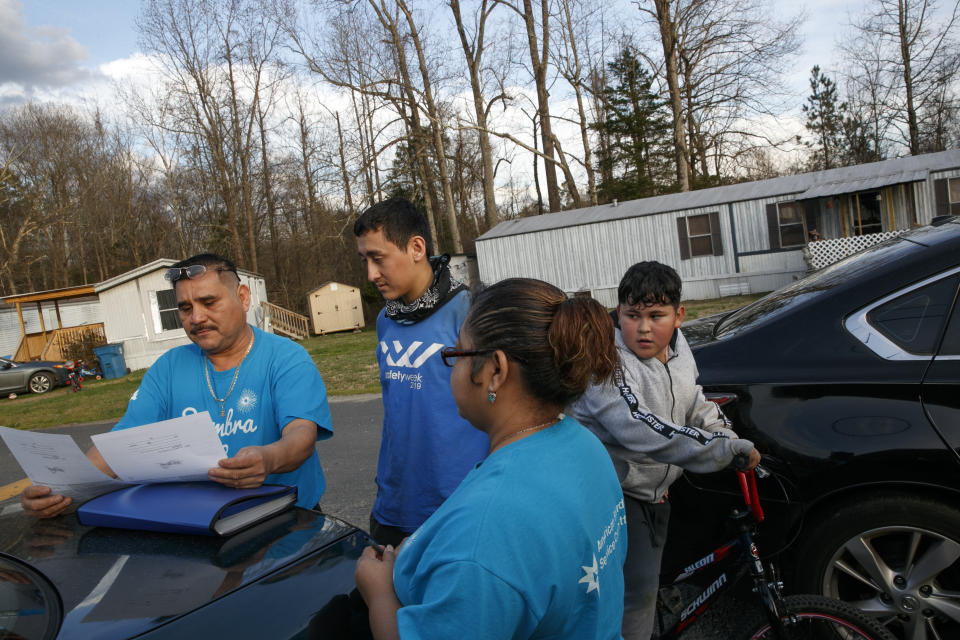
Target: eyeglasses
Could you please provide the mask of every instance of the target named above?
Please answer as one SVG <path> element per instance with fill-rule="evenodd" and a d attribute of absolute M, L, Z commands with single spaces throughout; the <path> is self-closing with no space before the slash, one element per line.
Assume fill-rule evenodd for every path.
<path fill-rule="evenodd" d="M 494 349 L 462 351 L 458 351 L 453 347 L 446 347 L 439 352 L 444 365 L 449 367 L 453 367 L 457 358 L 488 354 L 494 352 Z"/>
<path fill-rule="evenodd" d="M 174 283 L 182 279 L 194 279 L 199 277 L 206 273 L 208 269 L 206 265 L 197 264 L 184 267 L 178 267 L 170 268 L 163 274 L 166 280 Z M 217 272 L 232 272 L 238 275 L 234 268 L 226 267 L 213 267 L 209 269 Z"/>

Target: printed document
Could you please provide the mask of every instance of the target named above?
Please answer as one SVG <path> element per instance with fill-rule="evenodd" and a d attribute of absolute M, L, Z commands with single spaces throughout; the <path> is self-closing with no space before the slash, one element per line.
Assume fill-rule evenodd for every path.
<path fill-rule="evenodd" d="M 95 467 L 69 435 L 44 433 L 0 427 L 0 435 L 23 470 L 34 484 L 52 487 L 54 493 L 81 499 L 85 499 L 132 484 L 208 480 L 207 472 L 226 456 L 215 425 L 207 412 L 191 415 L 132 428 L 91 436 L 92 440 L 107 463 L 119 479 L 112 479 Z"/>
<path fill-rule="evenodd" d="M 132 483 L 169 482 L 208 480 L 208 469 L 218 466 L 218 460 L 225 458 L 225 453 L 214 424 L 207 411 L 138 427 L 109 432 L 92 436 L 93 442 L 110 467 L 121 480 Z"/>
<path fill-rule="evenodd" d="M 0 427 L 0 435 L 21 467 L 34 484 L 50 486 L 54 493 L 78 499 L 84 499 L 127 486 L 122 482 L 111 478 L 95 467 L 79 448 L 70 435 L 42 433 Z"/>

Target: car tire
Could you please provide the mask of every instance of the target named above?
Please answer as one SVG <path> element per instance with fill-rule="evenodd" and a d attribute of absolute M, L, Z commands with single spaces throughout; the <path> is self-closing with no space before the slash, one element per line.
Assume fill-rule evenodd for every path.
<path fill-rule="evenodd" d="M 817 522 L 804 533 L 804 541 L 799 548 L 796 587 L 799 592 L 819 593 L 846 601 L 880 620 L 899 638 L 922 640 L 942 638 L 960 638 L 960 613 L 956 605 L 956 593 L 960 592 L 960 511 L 935 500 L 908 494 L 890 494 L 869 499 L 844 503 L 827 513 L 820 513 Z"/>
<path fill-rule="evenodd" d="M 31 392 L 35 394 L 40 394 L 47 393 L 55 387 L 56 383 L 55 379 L 51 374 L 44 372 L 38 372 L 31 376 L 28 382 L 28 387 Z"/>

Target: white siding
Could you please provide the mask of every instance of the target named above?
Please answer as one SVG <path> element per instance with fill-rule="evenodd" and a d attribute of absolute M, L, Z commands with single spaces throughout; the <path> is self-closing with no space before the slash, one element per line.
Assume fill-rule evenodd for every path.
<path fill-rule="evenodd" d="M 616 288 L 623 273 L 637 261 L 656 260 L 674 267 L 684 280 L 684 299 L 701 299 L 718 297 L 732 293 L 770 291 L 790 281 L 807 270 L 800 251 L 780 252 L 753 257 L 740 257 L 741 273 L 737 273 L 730 226 L 729 206 L 725 205 L 615 220 L 600 223 L 544 230 L 540 232 L 494 238 L 477 242 L 477 257 L 482 280 L 488 284 L 510 277 L 530 277 L 547 281 L 569 293 L 586 290 L 608 308 L 616 305 Z M 724 255 L 681 259 L 676 220 L 683 217 L 714 212 L 718 213 Z M 751 229 L 741 235 L 738 229 L 738 243 L 745 242 L 753 250 L 766 250 L 768 242 L 764 204 L 774 199 L 733 204 L 734 216 Z"/>
<path fill-rule="evenodd" d="M 109 343 L 123 343 L 126 368 L 133 370 L 148 368 L 161 355 L 171 348 L 189 343 L 189 339 L 182 328 L 158 331 L 158 319 L 156 315 L 156 290 L 170 290 L 170 283 L 163 278 L 164 269 L 159 269 L 99 293 L 103 310 L 106 335 Z M 262 317 L 261 301 L 266 299 L 264 279 L 242 273 L 241 281 L 251 289 L 251 304 L 247 314 L 247 322 L 259 327 Z"/>
<path fill-rule="evenodd" d="M 623 273 L 634 263 L 645 260 L 658 260 L 674 267 L 684 280 L 720 276 L 734 271 L 728 217 L 724 210 L 712 207 L 549 230 L 536 233 L 495 238 L 477 243 L 477 256 L 481 277 L 488 284 L 510 277 L 531 277 L 547 281 L 566 291 L 615 287 Z M 724 252 L 723 256 L 704 256 L 681 261 L 676 218 L 707 213 L 718 211 Z"/>

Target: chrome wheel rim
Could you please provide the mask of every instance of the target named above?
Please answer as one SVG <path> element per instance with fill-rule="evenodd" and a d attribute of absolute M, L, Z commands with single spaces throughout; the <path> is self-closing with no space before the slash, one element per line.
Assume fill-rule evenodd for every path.
<path fill-rule="evenodd" d="M 877 618 L 900 638 L 907 640 L 937 640 L 960 637 L 960 541 L 926 529 L 904 526 L 891 526 L 868 530 L 848 539 L 831 557 L 823 578 L 823 593 L 843 600 Z"/>
<path fill-rule="evenodd" d="M 45 376 L 42 375 L 31 378 L 30 383 L 30 388 L 33 393 L 43 393 L 47 391 L 51 388 L 51 381 Z"/>

